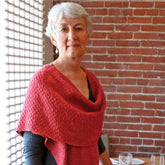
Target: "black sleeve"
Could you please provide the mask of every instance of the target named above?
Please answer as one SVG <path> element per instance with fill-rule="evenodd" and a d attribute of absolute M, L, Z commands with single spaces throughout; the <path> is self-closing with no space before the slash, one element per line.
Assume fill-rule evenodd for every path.
<path fill-rule="evenodd" d="M 105 147 L 101 138 L 101 136 L 98 141 L 98 144 L 99 154 L 101 154 L 105 151 Z"/>
<path fill-rule="evenodd" d="M 45 139 L 42 137 L 38 135 L 34 134 L 30 132 L 24 132 L 23 139 L 24 147 L 25 163 L 27 165 L 43 165 L 43 159 L 45 148 L 44 143 Z"/>

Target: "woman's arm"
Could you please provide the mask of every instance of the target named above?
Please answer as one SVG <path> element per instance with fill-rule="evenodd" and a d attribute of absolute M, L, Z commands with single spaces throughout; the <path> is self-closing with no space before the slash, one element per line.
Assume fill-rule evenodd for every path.
<path fill-rule="evenodd" d="M 106 150 L 102 140 L 100 136 L 98 143 L 99 153 L 99 165 L 112 165 L 112 163 Z"/>
<path fill-rule="evenodd" d="M 24 132 L 23 138 L 24 148 L 25 161 L 25 165 L 43 165 L 43 159 L 45 148 L 44 143 L 45 139 L 42 137 L 38 135 L 34 134 L 30 132 Z"/>
<path fill-rule="evenodd" d="M 99 165 L 112 165 L 112 163 L 110 159 L 106 150 L 101 154 L 99 156 Z"/>

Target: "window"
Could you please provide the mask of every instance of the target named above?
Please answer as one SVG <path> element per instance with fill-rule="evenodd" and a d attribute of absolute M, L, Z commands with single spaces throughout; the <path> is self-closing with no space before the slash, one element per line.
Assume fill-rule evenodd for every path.
<path fill-rule="evenodd" d="M 3 66 L 2 73 L 3 77 L 1 77 L 1 84 L 3 83 L 1 90 L 3 92 L 3 96 L 1 92 L 1 101 L 4 100 L 5 102 L 1 104 L 1 118 L 0 116 L 1 123 L 0 127 L 4 134 L 4 136 L 1 143 L 5 142 L 4 146 L 1 152 L 5 156 L 4 160 L 7 164 L 12 165 L 20 165 L 24 164 L 24 160 L 22 156 L 23 151 L 22 148 L 22 138 L 15 132 L 20 115 L 23 105 L 24 99 L 29 82 L 29 81 L 36 70 L 38 70 L 43 64 L 43 0 L 1 0 L 1 12 L 3 12 L 3 16 L 4 17 L 0 18 L 2 26 L 1 32 L 2 38 L 2 53 L 0 58 L 0 62 Z"/>

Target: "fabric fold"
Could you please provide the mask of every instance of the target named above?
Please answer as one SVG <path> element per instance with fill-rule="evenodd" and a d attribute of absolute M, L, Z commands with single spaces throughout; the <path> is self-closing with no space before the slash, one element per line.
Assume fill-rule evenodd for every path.
<path fill-rule="evenodd" d="M 84 97 L 78 90 L 69 80 L 67 77 L 66 77 L 54 67 L 50 65 L 46 65 L 36 72 L 30 82 L 25 101 L 23 109 L 17 129 L 17 131 L 22 137 L 24 131 L 31 131 L 31 132 L 42 136 L 46 138 L 45 144 L 51 152 L 57 161 L 58 165 L 78 165 L 98 165 L 98 153 L 97 144 L 102 128 L 105 106 L 106 106 L 104 93 L 96 77 L 91 72 L 86 70 L 87 69 L 82 68 L 86 74 L 91 86 L 92 93 L 95 98 L 95 102 L 93 102 Z M 89 152 L 90 151 L 91 153 L 86 154 L 85 152 Z M 77 158 L 78 156 L 80 162 L 79 163 Z M 77 157 L 75 157 L 75 156 L 77 152 Z M 91 156 L 89 158 L 88 154 Z"/>

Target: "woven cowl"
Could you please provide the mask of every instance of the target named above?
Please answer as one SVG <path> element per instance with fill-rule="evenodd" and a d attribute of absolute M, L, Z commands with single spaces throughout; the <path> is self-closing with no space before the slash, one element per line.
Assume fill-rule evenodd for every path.
<path fill-rule="evenodd" d="M 97 143 L 101 133 L 104 113 L 105 107 L 105 96 L 103 91 L 96 77 L 91 72 L 86 70 L 87 69 L 82 68 L 86 74 L 88 79 L 90 83 L 92 92 L 96 102 L 93 102 L 84 97 L 79 91 L 71 82 L 71 81 L 54 67 L 50 65 L 45 65 L 38 71 L 34 75 L 30 82 L 30 84 L 27 92 L 23 110 L 17 127 L 17 131 L 22 137 L 24 131 L 30 131 L 41 136 L 45 137 L 45 145 L 50 151 L 54 157 L 58 165 L 99 165 L 99 160 L 98 145 Z"/>

